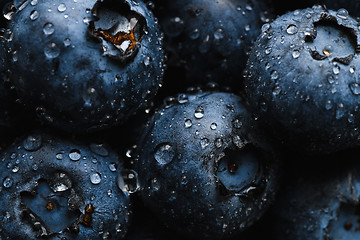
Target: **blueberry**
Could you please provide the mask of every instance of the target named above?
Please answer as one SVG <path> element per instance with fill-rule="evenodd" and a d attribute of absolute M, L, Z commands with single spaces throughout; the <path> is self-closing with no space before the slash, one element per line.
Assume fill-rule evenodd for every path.
<path fill-rule="evenodd" d="M 282 189 L 283 194 L 280 194 L 274 210 L 275 239 L 281 240 L 286 239 L 300 240 L 301 239 L 316 240 L 321 239 L 346 240 L 354 240 L 360 238 L 359 226 L 360 214 L 359 202 L 360 192 L 360 170 L 357 157 L 359 153 L 357 149 L 355 152 L 338 154 L 334 156 L 327 156 L 320 159 L 322 162 L 321 166 L 303 167 L 299 175 L 299 168 L 295 168 L 291 169 L 290 183 Z M 310 159 L 306 163 L 311 164 Z M 338 164 L 340 158 L 342 163 Z"/>
<path fill-rule="evenodd" d="M 181 79 L 181 86 L 185 82 L 193 84 L 205 84 L 209 82 L 215 82 L 226 86 L 237 87 L 241 84 L 241 76 L 240 71 L 245 67 L 247 56 L 246 54 L 251 44 L 260 32 L 261 27 L 264 22 L 269 21 L 267 12 L 268 8 L 265 1 L 259 0 L 248 1 L 246 0 L 225 1 L 205 0 L 175 0 L 171 1 L 161 0 L 156 2 L 157 11 L 160 25 L 165 35 L 165 46 L 169 53 L 169 59 L 168 63 L 169 67 L 177 66 L 184 70 Z M 174 79 L 169 79 L 170 84 L 178 84 Z"/>
<path fill-rule="evenodd" d="M 13 15 L 9 25 L 9 30 L 12 34 L 7 44 L 10 77 L 23 103 L 36 110 L 41 117 L 53 125 L 64 129 L 79 132 L 95 130 L 106 127 L 110 127 L 124 120 L 140 108 L 144 107 L 155 94 L 161 82 L 163 70 L 162 36 L 153 16 L 144 3 L 127 0 L 117 1 L 113 0 L 99 1 L 91 0 L 65 1 L 61 0 L 53 1 L 38 0 L 15 3 L 17 10 Z"/>
<path fill-rule="evenodd" d="M 346 13 L 323 9 L 319 6 L 307 9 L 294 11 L 280 17 L 273 22 L 263 26 L 261 35 L 259 36 L 251 53 L 245 73 L 245 95 L 252 110 L 275 137 L 288 146 L 300 151 L 324 153 L 352 147 L 358 145 L 360 119 L 358 115 L 360 99 L 360 88 L 358 76 L 360 65 L 359 55 L 360 47 L 360 33 L 357 21 Z"/>
<path fill-rule="evenodd" d="M 146 205 L 169 227 L 189 237 L 199 237 L 209 239 L 218 239 L 236 235 L 257 220 L 272 201 L 276 187 L 278 167 L 277 162 L 273 156 L 269 145 L 264 145 L 268 151 L 261 150 L 256 124 L 252 117 L 242 104 L 240 97 L 229 93 L 218 93 L 202 92 L 195 94 L 181 94 L 176 103 L 165 105 L 154 115 L 144 131 L 142 137 L 137 146 L 137 158 L 135 170 L 139 173 L 139 180 L 141 188 L 141 195 Z"/>
<path fill-rule="evenodd" d="M 37 239 L 41 238 L 52 239 L 116 239 L 124 237 L 128 227 L 131 215 L 131 208 L 129 196 L 129 192 L 133 190 L 133 180 L 129 181 L 127 176 L 134 174 L 124 168 L 118 160 L 117 155 L 100 144 L 93 144 L 89 146 L 42 133 L 35 133 L 16 141 L 0 155 L 0 192 L 0 218 L 2 223 L 0 227 L 0 239 Z"/>

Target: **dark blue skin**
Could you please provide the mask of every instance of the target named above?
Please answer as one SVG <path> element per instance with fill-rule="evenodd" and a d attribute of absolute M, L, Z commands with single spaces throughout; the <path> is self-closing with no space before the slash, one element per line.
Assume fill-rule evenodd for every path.
<path fill-rule="evenodd" d="M 178 102 L 174 102 L 157 111 L 148 124 L 137 147 L 136 166 L 135 170 L 139 173 L 139 180 L 141 188 L 141 195 L 145 204 L 165 225 L 181 234 L 191 238 L 212 239 L 228 238 L 235 236 L 259 219 L 263 212 L 272 201 L 275 193 L 279 164 L 274 159 L 272 153 L 261 150 L 257 145 L 261 139 L 263 145 L 265 140 L 259 137 L 255 123 L 250 114 L 241 103 L 241 98 L 233 94 L 202 92 L 195 94 L 181 95 Z"/>
<path fill-rule="evenodd" d="M 360 214 L 359 210 L 360 184 L 360 166 L 358 163 L 358 157 L 359 151 L 357 150 L 330 156 L 323 157 L 316 159 L 302 159 L 302 163 L 309 164 L 305 167 L 298 163 L 292 164 L 298 167 L 288 168 L 290 177 L 288 182 L 282 189 L 282 193 L 278 196 L 272 219 L 274 234 L 276 240 L 286 240 L 290 239 L 297 240 L 317 240 L 321 239 L 328 240 L 355 240 L 360 238 L 359 226 Z M 321 160 L 323 164 L 316 166 L 310 162 Z M 342 162 L 339 164 L 340 157 Z M 311 163 L 311 169 L 308 168 Z"/>
<path fill-rule="evenodd" d="M 0 232 L 1 239 L 37 239 L 41 238 L 52 239 L 101 239 L 119 239 L 124 237 L 127 231 L 131 216 L 131 208 L 129 196 L 129 192 L 126 188 L 128 181 L 123 178 L 125 171 L 115 153 L 98 144 L 83 145 L 45 134 L 36 133 L 20 139 L 15 142 L 0 155 L 0 177 L 1 181 L 0 208 L 1 219 Z M 92 222 L 86 221 L 86 206 L 91 203 L 93 207 Z"/>
<path fill-rule="evenodd" d="M 102 2 L 93 0 L 63 1 L 50 1 L 40 0 L 33 6 L 30 2 L 25 6 L 15 2 L 15 6 L 19 9 L 13 16 L 8 28 L 13 32 L 12 40 L 8 42 L 7 46 L 10 50 L 7 60 L 10 64 L 11 79 L 22 102 L 38 112 L 40 116 L 54 126 L 64 129 L 78 132 L 93 131 L 112 126 L 126 119 L 140 108 L 145 107 L 156 92 L 162 79 L 163 65 L 162 36 L 151 13 L 142 2 L 123 0 L 119 1 L 107 0 Z M 118 34 L 124 38 L 125 42 L 112 43 L 110 38 L 106 38 L 107 29 L 112 36 Z M 120 45 L 129 43 L 131 29 L 134 33 L 132 45 Z"/>
<path fill-rule="evenodd" d="M 207 0 L 177 0 L 169 1 L 165 0 L 155 1 L 155 10 L 159 19 L 159 23 L 165 35 L 165 45 L 166 49 L 169 53 L 169 59 L 168 63 L 169 67 L 180 67 L 182 69 L 182 77 L 174 76 L 182 80 L 180 85 L 174 78 L 167 79 L 169 84 L 183 86 L 185 81 L 187 85 L 202 84 L 204 85 L 209 82 L 215 82 L 223 86 L 238 88 L 241 84 L 241 74 L 238 73 L 245 67 L 248 49 L 260 32 L 261 27 L 264 22 L 269 20 L 266 13 L 269 9 L 264 1 L 260 0 L 246 1 L 248 0 L 227 0 L 223 1 Z"/>
<path fill-rule="evenodd" d="M 263 26 L 263 32 L 258 38 L 250 55 L 245 74 L 245 95 L 249 106 L 266 128 L 282 143 L 298 151 L 324 153 L 357 146 L 360 134 L 359 130 L 360 118 L 358 113 L 360 101 L 360 88 L 358 74 L 360 67 L 359 51 L 360 47 L 360 33 L 358 27 L 358 22 L 344 11 L 337 12 L 316 7 L 307 9 L 291 12 L 280 17 L 273 22 Z"/>

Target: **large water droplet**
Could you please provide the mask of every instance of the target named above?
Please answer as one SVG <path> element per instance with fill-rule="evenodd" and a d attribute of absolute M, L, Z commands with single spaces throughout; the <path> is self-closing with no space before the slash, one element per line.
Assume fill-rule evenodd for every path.
<path fill-rule="evenodd" d="M 33 21 L 37 19 L 38 19 L 39 15 L 39 12 L 35 10 L 33 10 L 30 14 L 30 19 Z"/>
<path fill-rule="evenodd" d="M 202 106 L 200 104 L 196 109 L 194 115 L 197 119 L 201 119 L 204 115 L 204 110 Z"/>
<path fill-rule="evenodd" d="M 297 26 L 292 24 L 288 26 L 286 32 L 290 35 L 296 34 L 298 31 Z"/>
<path fill-rule="evenodd" d="M 99 184 L 101 181 L 101 177 L 100 173 L 96 172 L 98 173 L 95 173 L 91 174 L 90 179 L 91 183 L 95 185 Z"/>
<path fill-rule="evenodd" d="M 54 58 L 58 57 L 60 54 L 60 48 L 55 43 L 51 42 L 52 43 L 49 43 L 45 46 L 44 51 L 45 56 L 51 59 Z"/>
<path fill-rule="evenodd" d="M 223 29 L 220 28 L 218 29 L 214 32 L 214 39 L 218 41 L 224 38 L 224 33 Z"/>
<path fill-rule="evenodd" d="M 351 92 L 355 95 L 360 95 L 360 85 L 357 83 L 350 83 L 349 85 Z"/>
<path fill-rule="evenodd" d="M 3 180 L 3 186 L 6 188 L 10 188 L 13 184 L 13 180 L 11 178 L 7 177 Z"/>
<path fill-rule="evenodd" d="M 189 33 L 189 37 L 194 40 L 198 38 L 199 38 L 200 34 L 200 33 L 199 29 L 196 28 L 194 29 Z"/>
<path fill-rule="evenodd" d="M 43 27 L 43 31 L 45 35 L 50 35 L 54 33 L 55 29 L 53 24 L 51 23 L 46 23 Z"/>
<path fill-rule="evenodd" d="M 60 3 L 62 4 L 59 4 L 58 8 L 57 8 L 59 12 L 63 12 L 67 10 L 65 9 L 67 9 L 65 4 L 64 3 Z"/>
<path fill-rule="evenodd" d="M 39 135 L 30 135 L 24 140 L 23 145 L 26 150 L 30 151 L 34 151 L 40 148 L 42 144 L 42 137 Z"/>
<path fill-rule="evenodd" d="M 117 185 L 126 195 L 136 192 L 140 187 L 138 183 L 138 173 L 133 170 L 129 169 L 125 169 L 121 171 L 121 172 L 117 177 Z"/>
<path fill-rule="evenodd" d="M 274 69 L 271 73 L 271 79 L 273 80 L 277 80 L 279 76 L 278 72 L 275 70 Z"/>
<path fill-rule="evenodd" d="M 185 122 L 185 126 L 186 128 L 190 128 L 192 125 L 192 121 L 190 119 L 186 119 Z"/>
<path fill-rule="evenodd" d="M 348 18 L 349 14 L 347 10 L 342 8 L 343 9 L 340 9 L 338 10 L 336 15 L 340 18 L 345 20 L 346 19 Z"/>
<path fill-rule="evenodd" d="M 296 50 L 294 50 L 292 54 L 293 58 L 296 59 L 300 56 L 300 51 Z"/>
<path fill-rule="evenodd" d="M 69 154 L 69 158 L 73 161 L 77 161 L 80 160 L 81 156 L 81 154 L 79 150 L 75 149 L 74 149 L 72 150 L 71 150 Z"/>
<path fill-rule="evenodd" d="M 174 158 L 176 153 L 174 148 L 168 143 L 164 143 L 160 144 L 156 147 L 154 157 L 157 162 L 161 165 L 165 165 L 170 163 Z"/>

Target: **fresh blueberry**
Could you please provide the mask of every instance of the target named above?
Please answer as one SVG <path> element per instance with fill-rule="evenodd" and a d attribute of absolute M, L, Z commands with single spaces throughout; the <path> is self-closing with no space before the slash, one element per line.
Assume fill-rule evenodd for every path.
<path fill-rule="evenodd" d="M 314 166 L 309 159 L 307 160 L 302 159 L 303 163 L 307 163 L 306 167 L 300 167 L 300 172 L 298 167 L 290 169 L 291 175 L 287 186 L 282 189 L 282 194 L 278 195 L 278 200 L 274 209 L 274 232 L 277 240 L 288 240 L 286 239 L 298 240 L 302 239 L 313 240 L 325 239 L 330 240 L 353 240 L 360 239 L 360 201 L 360 168 L 357 157 L 360 151 L 356 150 L 355 152 L 337 154 L 334 156 L 327 156 L 320 159 L 311 159 L 313 161 L 323 161 L 319 166 Z M 338 159 L 342 159 L 340 165 Z M 311 164 L 311 169 L 309 169 L 309 164 Z"/>
<path fill-rule="evenodd" d="M 251 44 L 256 38 L 260 32 L 261 27 L 264 22 L 269 21 L 266 10 L 269 9 L 264 1 L 260 0 L 227 0 L 223 1 L 207 0 L 160 0 L 156 2 L 157 15 L 159 19 L 159 23 L 165 35 L 165 46 L 169 54 L 168 63 L 169 67 L 179 67 L 183 71 L 179 78 L 178 82 L 173 79 L 168 79 L 169 83 L 181 86 L 185 83 L 198 84 L 205 84 L 209 82 L 215 82 L 228 87 L 238 87 L 241 83 L 241 71 L 245 66 L 247 57 L 247 53 Z"/>
<path fill-rule="evenodd" d="M 140 108 L 145 106 L 155 94 L 161 82 L 163 71 L 162 35 L 152 14 L 142 2 L 126 0 L 117 1 L 113 0 L 98 1 L 92 0 L 65 1 L 61 0 L 51 1 L 40 0 L 36 1 L 15 1 L 16 12 L 12 16 L 8 31 L 12 34 L 7 43 L 7 47 L 10 77 L 23 103 L 36 110 L 41 117 L 55 126 L 65 129 L 79 132 L 95 130 L 106 127 L 110 127 L 125 119 Z"/>
<path fill-rule="evenodd" d="M 345 11 L 336 12 L 331 10 L 327 10 L 315 5 L 313 8 L 293 11 L 280 17 L 270 24 L 263 25 L 261 34 L 258 38 L 250 55 L 245 74 L 245 94 L 250 107 L 260 120 L 277 139 L 289 146 L 300 151 L 313 152 L 329 152 L 357 146 L 360 135 L 359 123 L 360 85 L 359 79 L 360 61 L 359 55 L 360 49 L 360 31 L 358 27 L 358 22 Z"/>
<path fill-rule="evenodd" d="M 119 239 L 125 236 L 131 216 L 131 208 L 129 196 L 129 192 L 134 190 L 134 178 L 129 178 L 130 174 L 135 177 L 136 174 L 124 169 L 119 160 L 117 155 L 100 144 L 93 144 L 89 146 L 72 142 L 43 133 L 35 133 L 17 141 L 0 155 L 0 203 L 0 221 L 0 239 L 38 239 L 42 238 L 51 239 Z"/>
<path fill-rule="evenodd" d="M 260 140 L 255 121 L 242 104 L 240 97 L 229 93 L 219 93 L 201 92 L 196 94 L 181 94 L 177 97 L 177 101 L 166 105 L 156 113 L 148 124 L 137 147 L 135 170 L 139 173 L 139 179 L 141 190 L 141 195 L 145 203 L 167 226 L 188 237 L 212 239 L 227 238 L 236 235 L 258 220 L 268 205 L 272 202 L 275 192 L 277 179 L 278 163 L 273 156 L 271 151 L 265 151 L 258 146 Z M 269 150 L 270 145 L 263 145 Z"/>

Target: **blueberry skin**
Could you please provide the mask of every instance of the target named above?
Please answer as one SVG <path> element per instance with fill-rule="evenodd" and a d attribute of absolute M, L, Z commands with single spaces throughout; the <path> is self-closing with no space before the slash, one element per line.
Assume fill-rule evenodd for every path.
<path fill-rule="evenodd" d="M 260 139 L 254 121 L 249 113 L 241 103 L 241 98 L 233 94 L 227 93 L 214 93 L 204 92 L 190 95 L 181 95 L 179 102 L 172 105 L 166 105 L 156 113 L 149 122 L 137 147 L 138 154 L 135 169 L 138 173 L 141 189 L 140 193 L 146 206 L 166 225 L 179 233 L 191 238 L 214 239 L 227 238 L 238 234 L 258 219 L 272 201 L 274 197 L 278 175 L 278 162 L 274 160 L 271 153 L 262 151 L 256 146 Z"/>
<path fill-rule="evenodd" d="M 0 234 L 1 239 L 37 239 L 41 238 L 52 239 L 98 239 L 102 237 L 108 239 L 119 239 L 124 237 L 128 228 L 131 215 L 131 207 L 128 191 L 122 191 L 124 185 L 122 179 L 124 168 L 119 162 L 116 154 L 100 145 L 92 144 L 90 146 L 76 143 L 43 133 L 34 133 L 15 142 L 0 155 L 0 183 L 0 215 L 1 219 Z M 87 204 L 92 204 L 92 221 L 85 220 Z"/>
<path fill-rule="evenodd" d="M 210 0 L 179 0 L 165 1 L 157 1 L 155 6 L 158 8 L 157 15 L 159 19 L 159 23 L 165 35 L 165 47 L 169 54 L 169 59 L 167 63 L 170 67 L 175 66 L 183 68 L 185 77 L 181 77 L 181 86 L 186 82 L 193 86 L 196 84 L 205 84 L 209 82 L 215 82 L 228 87 L 238 88 L 241 83 L 241 74 L 238 73 L 245 67 L 247 57 L 247 53 L 251 44 L 256 38 L 260 32 L 261 27 L 264 22 L 269 20 L 265 11 L 269 9 L 265 1 L 259 0 L 246 1 L 244 0 L 228 0 L 222 1 Z M 169 84 L 177 84 L 177 81 L 172 81 L 169 78 Z"/>
<path fill-rule="evenodd" d="M 163 63 L 162 36 L 152 14 L 141 1 L 122 0 L 118 1 L 113 0 L 99 1 L 92 0 L 64 1 L 50 1 L 41 0 L 36 3 L 25 2 L 25 6 L 20 4 L 16 5 L 18 10 L 9 24 L 9 28 L 13 34 L 12 39 L 7 45 L 9 52 L 7 61 L 10 62 L 11 79 L 23 103 L 36 110 L 41 117 L 54 126 L 67 130 L 79 132 L 92 131 L 112 126 L 124 120 L 140 108 L 145 107 L 148 102 L 155 94 L 161 82 L 163 73 Z M 111 36 L 120 34 L 118 43 L 112 43 Z M 133 29 L 134 36 L 130 36 Z"/>
<path fill-rule="evenodd" d="M 307 9 L 294 11 L 280 17 L 271 23 L 264 25 L 251 53 L 246 67 L 244 83 L 245 87 L 244 94 L 252 111 L 259 117 L 262 124 L 268 128 L 272 135 L 288 146 L 299 151 L 304 151 L 310 153 L 330 152 L 352 147 L 358 145 L 360 119 L 358 114 L 360 101 L 360 88 L 358 76 L 360 65 L 359 53 L 360 37 L 358 22 L 344 11 L 337 12 L 323 9 L 319 6 Z"/>
<path fill-rule="evenodd" d="M 357 153 L 351 157 L 347 154 L 342 154 L 336 157 L 327 156 L 322 158 L 324 164 L 317 169 L 308 167 L 299 174 L 292 170 L 291 182 L 287 187 L 282 188 L 283 194 L 279 194 L 274 211 L 274 233 L 275 239 L 282 240 L 292 239 L 297 240 L 303 239 L 314 240 L 322 239 L 343 240 L 352 240 L 359 239 L 360 233 L 358 230 L 360 217 L 359 213 L 360 181 L 360 168 L 357 157 L 359 153 L 357 149 Z M 342 159 L 342 165 L 338 164 L 339 158 Z"/>

